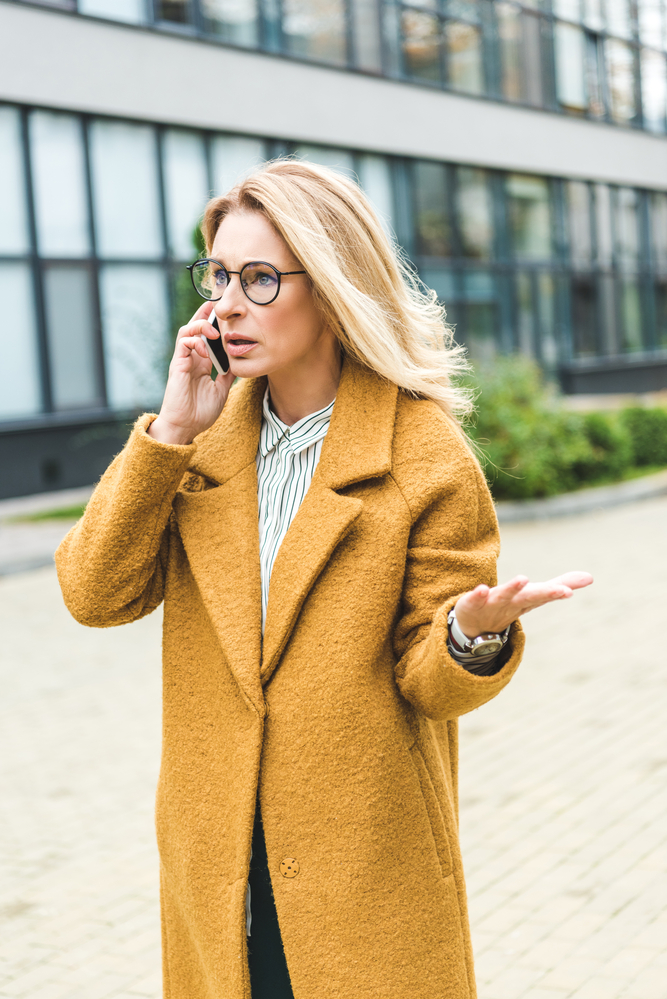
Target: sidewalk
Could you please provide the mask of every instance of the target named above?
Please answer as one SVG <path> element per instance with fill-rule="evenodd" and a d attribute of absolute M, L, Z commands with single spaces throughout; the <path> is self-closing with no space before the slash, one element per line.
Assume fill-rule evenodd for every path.
<path fill-rule="evenodd" d="M 667 497 L 575 517 L 503 526 L 502 577 L 520 572 L 542 579 L 568 568 L 591 569 L 596 585 L 571 600 L 526 617 L 529 651 L 514 681 L 495 701 L 461 720 L 461 823 L 477 964 L 479 999 L 667 999 L 667 656 L 658 647 L 667 601 Z M 65 612 L 52 567 L 1 578 L 0 837 L 0 999 L 156 999 L 160 997 L 157 865 L 152 816 L 160 737 L 160 613 L 125 628 L 96 631 L 79 627 Z"/>

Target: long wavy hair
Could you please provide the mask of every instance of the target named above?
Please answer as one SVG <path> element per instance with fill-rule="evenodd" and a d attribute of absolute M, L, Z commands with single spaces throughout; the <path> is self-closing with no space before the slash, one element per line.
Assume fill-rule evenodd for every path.
<path fill-rule="evenodd" d="M 318 307 L 338 338 L 344 352 L 409 393 L 435 401 L 448 416 L 461 419 L 473 409 L 469 393 L 454 381 L 467 371 L 464 349 L 454 342 L 452 330 L 445 322 L 445 312 L 434 291 L 425 288 L 412 268 L 386 234 L 369 200 L 355 183 L 332 169 L 293 159 L 277 159 L 262 165 L 225 195 L 211 199 L 206 208 L 201 227 L 209 254 L 220 224 L 227 214 L 238 211 L 259 211 L 270 221 L 308 274 Z"/>

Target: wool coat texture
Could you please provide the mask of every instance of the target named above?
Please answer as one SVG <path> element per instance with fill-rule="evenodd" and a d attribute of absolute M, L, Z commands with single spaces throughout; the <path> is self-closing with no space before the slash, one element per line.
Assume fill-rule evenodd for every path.
<path fill-rule="evenodd" d="M 480 583 L 495 584 L 499 539 L 494 508 L 480 467 L 454 424 L 430 401 L 413 398 L 348 358 L 313 481 L 279 550 L 271 578 L 265 633 L 262 639 L 256 457 L 266 379 L 237 383 L 218 421 L 189 446 L 159 444 L 146 431 L 154 416 L 143 416 L 96 488 L 84 516 L 63 541 L 55 559 L 66 604 L 78 622 L 95 627 L 120 625 L 148 615 L 164 600 L 163 749 L 155 808 L 160 864 L 165 999 L 249 999 L 245 906 L 255 802 L 259 793 L 273 891 L 295 999 L 473 999 L 476 993 L 458 834 L 457 791 L 457 718 L 490 700 L 508 683 L 520 660 L 524 640 L 519 624 L 512 625 L 508 660 L 496 676 L 475 677 L 449 657 L 447 615 L 459 596 Z"/>

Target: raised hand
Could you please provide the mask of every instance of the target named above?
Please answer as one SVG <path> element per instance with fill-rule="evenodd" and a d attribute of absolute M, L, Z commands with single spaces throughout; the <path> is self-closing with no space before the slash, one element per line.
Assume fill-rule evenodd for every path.
<path fill-rule="evenodd" d="M 459 598 L 456 605 L 456 619 L 463 633 L 471 639 L 485 633 L 499 633 L 522 615 L 549 602 L 571 598 L 574 590 L 589 586 L 594 580 L 589 573 L 574 570 L 542 583 L 531 583 L 526 576 L 518 576 L 504 584 L 492 587 L 483 584 Z"/>
<path fill-rule="evenodd" d="M 212 365 L 205 345 L 201 339 L 201 333 L 212 339 L 220 335 L 207 320 L 213 309 L 213 303 L 205 302 L 198 310 L 188 325 L 179 330 L 174 352 L 169 369 L 169 376 L 159 417 L 150 425 L 148 433 L 156 439 L 167 444 L 190 444 L 194 438 L 212 425 L 221 413 L 234 379 L 233 374 L 220 375 L 213 381 L 210 376 Z"/>

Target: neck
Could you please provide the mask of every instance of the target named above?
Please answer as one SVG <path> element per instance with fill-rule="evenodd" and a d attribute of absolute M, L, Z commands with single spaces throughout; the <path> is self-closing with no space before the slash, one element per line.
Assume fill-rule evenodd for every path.
<path fill-rule="evenodd" d="M 324 356 L 320 356 L 314 363 L 292 366 L 288 370 L 278 371 L 268 375 L 269 389 L 272 409 L 283 423 L 290 426 L 309 415 L 326 407 L 334 400 L 340 379 L 342 364 L 342 359 L 337 343 L 334 348 Z"/>

